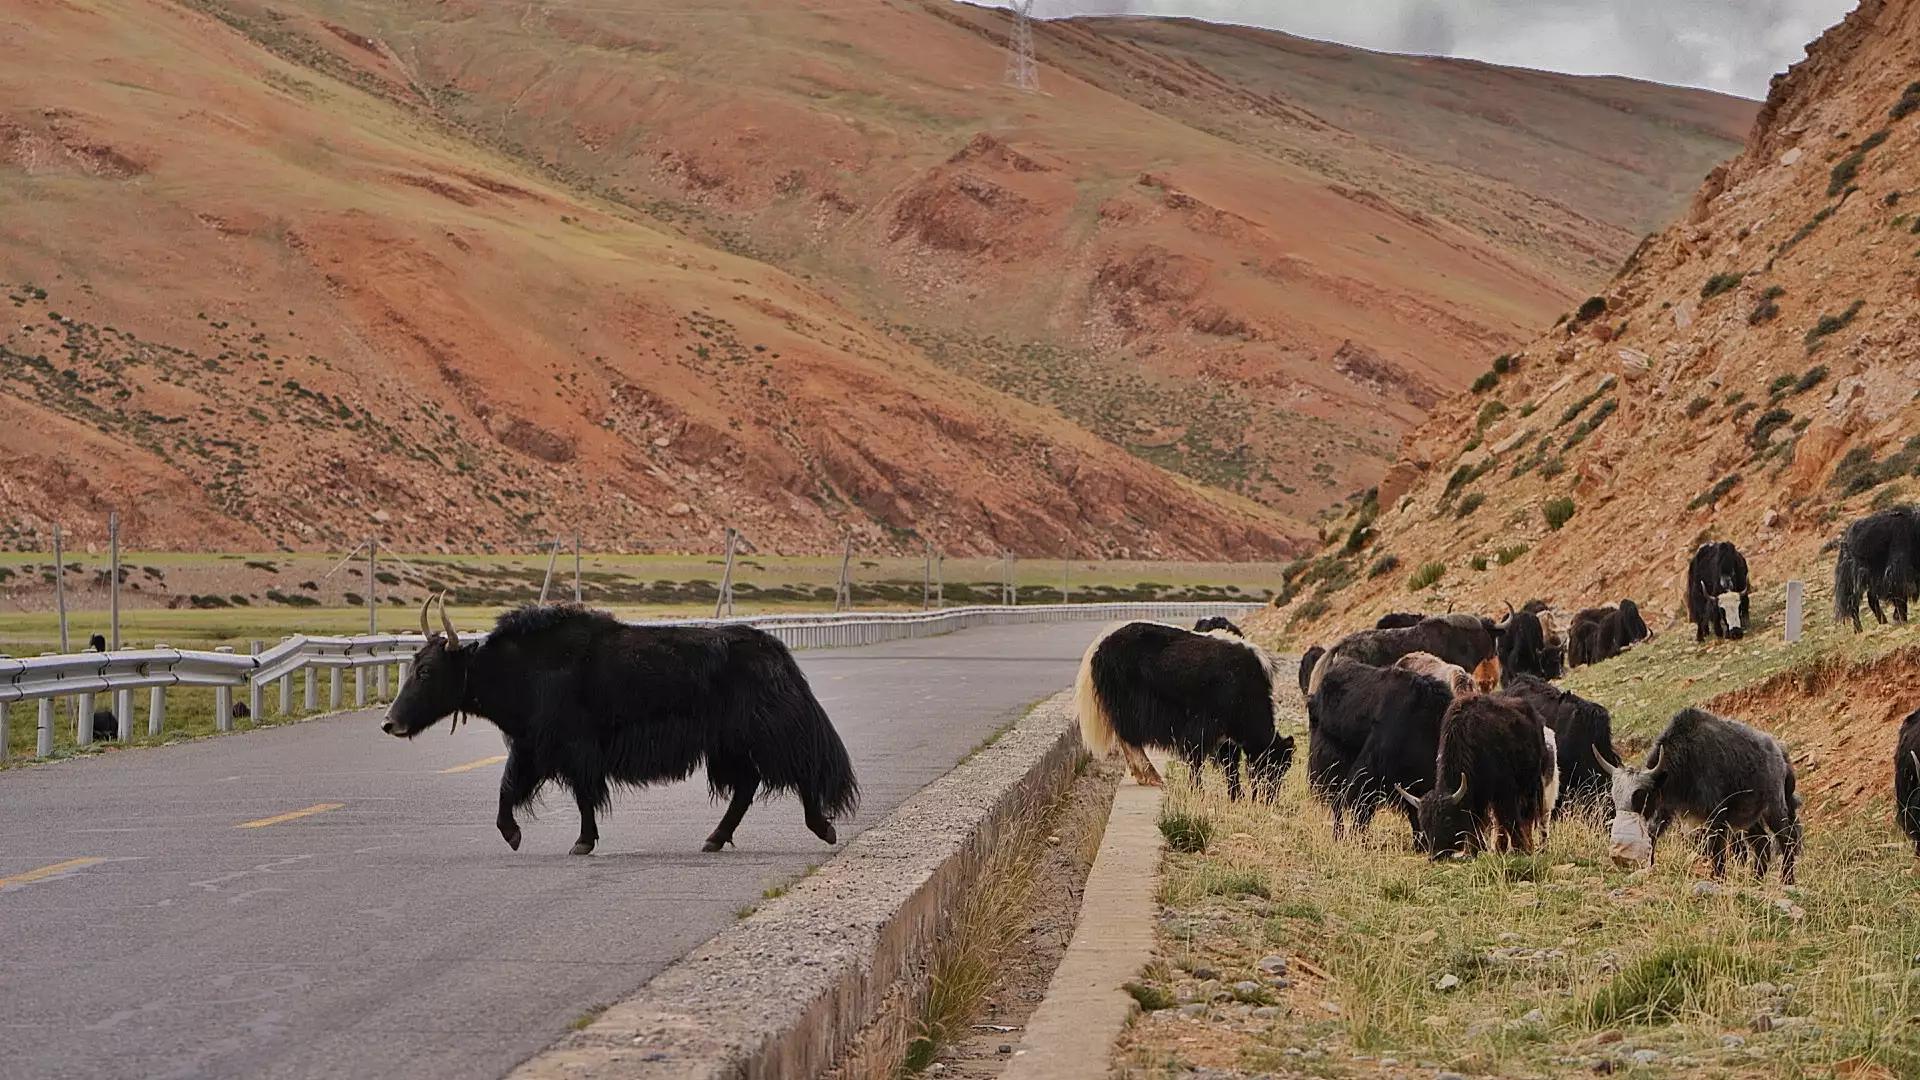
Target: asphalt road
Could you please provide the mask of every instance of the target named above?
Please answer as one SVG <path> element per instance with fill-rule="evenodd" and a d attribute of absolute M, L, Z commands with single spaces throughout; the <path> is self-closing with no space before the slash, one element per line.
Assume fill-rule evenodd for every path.
<path fill-rule="evenodd" d="M 444 723 L 408 744 L 379 733 L 379 714 L 368 712 L 181 745 L 0 772 L 0 1078 L 212 1077 L 469 1077 L 501 1075 L 548 1044 L 591 1008 L 615 1001 L 727 925 L 764 892 L 833 855 L 806 830 L 791 796 L 758 805 L 743 820 L 735 849 L 712 855 L 698 850 L 723 808 L 709 803 L 703 779 L 618 796 L 593 857 L 568 856 L 578 822 L 570 797 L 554 789 L 514 854 L 493 827 L 503 746 L 494 727 L 478 719 L 450 736 Z M 839 829 L 843 843 L 949 768 L 998 727 L 1066 684 L 1097 623 L 972 630 L 937 638 L 800 654 L 801 664 L 849 748 L 865 793 L 859 816 Z"/>

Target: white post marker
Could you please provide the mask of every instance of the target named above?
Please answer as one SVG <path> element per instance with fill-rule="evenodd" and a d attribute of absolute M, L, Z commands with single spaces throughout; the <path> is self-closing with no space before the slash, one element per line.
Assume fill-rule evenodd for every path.
<path fill-rule="evenodd" d="M 163 728 L 165 709 L 165 688 L 161 686 L 155 686 L 151 688 L 149 698 L 148 735 L 152 737 L 161 735 Z"/>
<path fill-rule="evenodd" d="M 129 689 L 118 689 L 115 695 L 115 711 L 118 739 L 124 743 L 132 742 L 135 736 L 132 713 L 132 699 L 133 691 Z"/>
<path fill-rule="evenodd" d="M 41 757 L 49 756 L 53 752 L 54 736 L 53 728 L 54 720 L 54 700 L 50 698 L 42 698 L 38 700 L 36 756 Z"/>
<path fill-rule="evenodd" d="M 1797 643 L 1802 637 L 1804 617 L 1804 582 L 1797 580 L 1790 580 L 1787 585 L 1785 640 L 1788 643 Z"/>

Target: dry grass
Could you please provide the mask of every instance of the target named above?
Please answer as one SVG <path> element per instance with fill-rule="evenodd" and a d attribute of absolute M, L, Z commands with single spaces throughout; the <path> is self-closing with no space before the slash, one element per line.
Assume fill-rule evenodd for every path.
<path fill-rule="evenodd" d="M 1169 854 L 1164 873 L 1161 961 L 1142 974 L 1136 998 L 1213 1001 L 1199 1018 L 1168 1010 L 1142 1018 L 1124 1042 L 1121 1059 L 1129 1075 L 1168 1075 L 1192 1066 L 1330 1076 L 1385 1074 L 1417 1066 L 1503 1076 L 1547 1076 L 1603 1068 L 1641 1075 L 1740 1076 L 1826 1075 L 1837 1062 L 1860 1076 L 1920 1075 L 1920 903 L 1915 872 L 1882 801 L 1860 816 L 1811 829 L 1798 887 L 1731 878 L 1721 889 L 1706 885 L 1686 840 L 1668 840 L 1653 871 L 1626 874 L 1609 866 L 1605 833 L 1596 823 L 1566 822 L 1539 854 L 1436 864 L 1411 853 L 1404 819 L 1383 814 L 1364 837 L 1338 841 L 1296 769 L 1274 807 L 1227 803 L 1216 781 L 1204 794 L 1170 781 L 1171 811 L 1210 819 L 1219 838 L 1204 854 Z M 1280 1016 L 1255 1016 L 1246 994 L 1230 989 L 1240 980 L 1258 981 L 1277 998 Z M 1290 985 L 1274 988 L 1255 968 L 1271 952 L 1291 957 Z M 1210 987 L 1191 976 L 1194 968 L 1212 968 Z M 1771 1030 L 1753 1030 L 1763 1014 Z"/>

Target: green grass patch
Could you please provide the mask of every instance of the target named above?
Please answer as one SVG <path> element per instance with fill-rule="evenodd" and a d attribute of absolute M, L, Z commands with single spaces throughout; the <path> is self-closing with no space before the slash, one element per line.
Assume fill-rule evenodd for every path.
<path fill-rule="evenodd" d="M 1162 813 L 1157 825 L 1169 848 L 1175 851 L 1191 854 L 1206 851 L 1213 837 L 1213 825 L 1210 819 L 1200 814 L 1174 812 L 1168 809 Z"/>
<path fill-rule="evenodd" d="M 1855 300 L 1845 311 L 1838 315 L 1822 315 L 1813 327 L 1806 332 L 1804 342 L 1809 351 L 1818 347 L 1825 338 L 1849 326 L 1864 307 L 1864 300 Z"/>
<path fill-rule="evenodd" d="M 1572 519 L 1576 511 L 1574 499 L 1564 496 L 1549 500 L 1542 506 L 1542 514 L 1550 530 L 1559 531 Z"/>
<path fill-rule="evenodd" d="M 1422 565 L 1409 577 L 1408 588 L 1412 591 L 1417 592 L 1425 590 L 1438 582 L 1444 576 L 1446 569 L 1445 564 L 1440 562 L 1431 562 Z"/>
<path fill-rule="evenodd" d="M 1741 273 L 1719 273 L 1710 277 L 1700 290 L 1700 296 L 1704 301 L 1734 290 L 1743 282 L 1745 275 Z"/>

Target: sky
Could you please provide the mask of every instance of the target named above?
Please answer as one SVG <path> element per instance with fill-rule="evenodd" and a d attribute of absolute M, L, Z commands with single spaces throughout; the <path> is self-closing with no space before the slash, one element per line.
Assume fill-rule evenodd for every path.
<path fill-rule="evenodd" d="M 1714 90 L 1757 99 L 1765 98 L 1770 76 L 1802 58 L 1805 46 L 1854 7 L 1857 0 L 1035 0 L 1033 15 L 1046 18 L 1083 14 L 1172 15 L 1255 26 L 1382 51 L 1444 55 L 1575 74 L 1611 74 Z"/>

